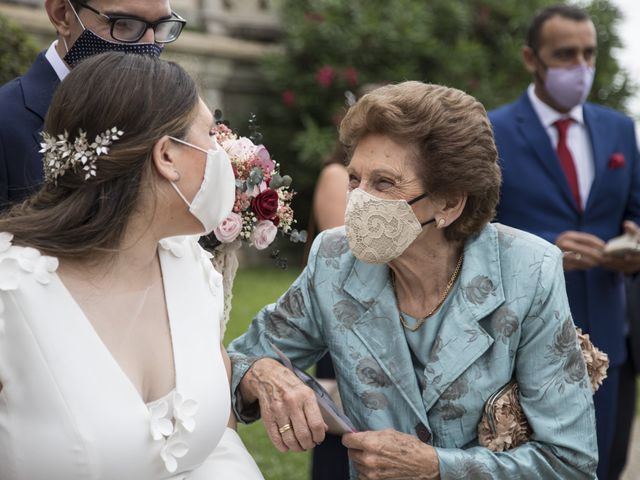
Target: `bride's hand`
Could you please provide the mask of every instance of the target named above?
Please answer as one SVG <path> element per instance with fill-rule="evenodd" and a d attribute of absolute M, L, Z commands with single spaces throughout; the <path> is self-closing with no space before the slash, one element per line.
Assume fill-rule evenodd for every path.
<path fill-rule="evenodd" d="M 273 359 L 264 358 L 255 362 L 246 373 L 239 386 L 243 401 L 249 404 L 257 400 L 260 406 L 261 415 L 267 432 L 276 448 L 280 451 L 285 452 L 289 450 L 300 451 L 309 449 L 323 441 L 327 427 L 323 421 L 314 392 L 300 380 L 288 369 Z"/>

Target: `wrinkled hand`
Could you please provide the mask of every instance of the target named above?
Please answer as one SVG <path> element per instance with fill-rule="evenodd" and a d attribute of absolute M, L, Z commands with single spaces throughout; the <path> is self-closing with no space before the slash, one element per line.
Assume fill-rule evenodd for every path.
<path fill-rule="evenodd" d="M 327 427 L 323 421 L 314 392 L 294 375 L 291 371 L 275 360 L 268 358 L 264 358 L 255 362 L 247 372 L 239 385 L 241 395 L 244 401 L 249 403 L 258 400 L 263 421 L 265 428 L 275 447 L 282 452 L 291 451 L 302 451 L 312 448 L 323 441 Z"/>
<path fill-rule="evenodd" d="M 604 257 L 603 251 L 605 244 L 603 240 L 591 234 L 582 232 L 572 231 L 565 231 L 556 238 L 556 246 L 564 252 L 563 265 L 565 271 L 578 270 L 584 270 L 601 265 Z"/>
<path fill-rule="evenodd" d="M 601 264 L 602 267 L 611 270 L 629 274 L 635 273 L 640 271 L 640 254 L 628 254 L 622 255 L 604 254 Z M 624 232 L 636 236 L 636 238 L 640 238 L 640 227 L 635 223 L 631 221 L 625 221 L 623 225 Z"/>
<path fill-rule="evenodd" d="M 380 431 L 371 431 L 345 434 L 342 438 L 342 442 L 348 449 L 349 458 L 353 461 L 358 473 L 358 480 L 383 480 L 387 479 L 404 480 L 436 480 L 440 478 L 438 457 L 433 447 L 424 443 L 410 435 L 390 429 Z"/>

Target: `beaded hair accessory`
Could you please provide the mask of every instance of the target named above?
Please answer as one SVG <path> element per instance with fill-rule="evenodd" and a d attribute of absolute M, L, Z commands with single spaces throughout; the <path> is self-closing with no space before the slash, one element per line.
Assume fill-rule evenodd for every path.
<path fill-rule="evenodd" d="M 124 132 L 114 127 L 96 136 L 93 142 L 89 143 L 86 132 L 80 129 L 77 137 L 71 142 L 67 131 L 56 136 L 51 136 L 46 132 L 42 132 L 43 141 L 39 152 L 44 155 L 44 168 L 45 180 L 57 184 L 58 178 L 64 175 L 69 169 L 77 173 L 84 172 L 85 181 L 96 176 L 96 161 L 99 156 L 109 152 L 109 146 L 115 141 L 121 138 Z"/>

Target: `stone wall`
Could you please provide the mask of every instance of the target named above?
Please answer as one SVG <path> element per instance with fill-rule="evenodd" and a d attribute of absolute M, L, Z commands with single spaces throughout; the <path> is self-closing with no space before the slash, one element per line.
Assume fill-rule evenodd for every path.
<path fill-rule="evenodd" d="M 184 66 L 199 83 L 203 96 L 211 108 L 221 108 L 233 125 L 244 125 L 258 98 L 263 92 L 259 63 L 262 57 L 277 47 L 275 43 L 279 32 L 274 1 L 267 0 L 172 0 L 172 8 L 186 19 L 189 27 L 176 42 L 167 45 L 163 58 L 175 61 Z M 55 38 L 55 33 L 44 10 L 42 0 L 0 0 L 0 14 L 14 21 L 27 31 L 44 50 Z"/>

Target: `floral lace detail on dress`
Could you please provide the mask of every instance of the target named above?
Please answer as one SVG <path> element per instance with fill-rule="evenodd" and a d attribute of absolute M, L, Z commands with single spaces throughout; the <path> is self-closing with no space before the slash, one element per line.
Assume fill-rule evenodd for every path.
<path fill-rule="evenodd" d="M 194 431 L 196 426 L 194 417 L 199 406 L 195 400 L 185 398 L 175 390 L 166 396 L 147 404 L 150 416 L 150 433 L 154 440 L 163 442 L 160 452 L 160 456 L 168 472 L 173 473 L 177 470 L 178 460 L 186 455 L 190 448 L 185 438 L 186 434 Z"/>

